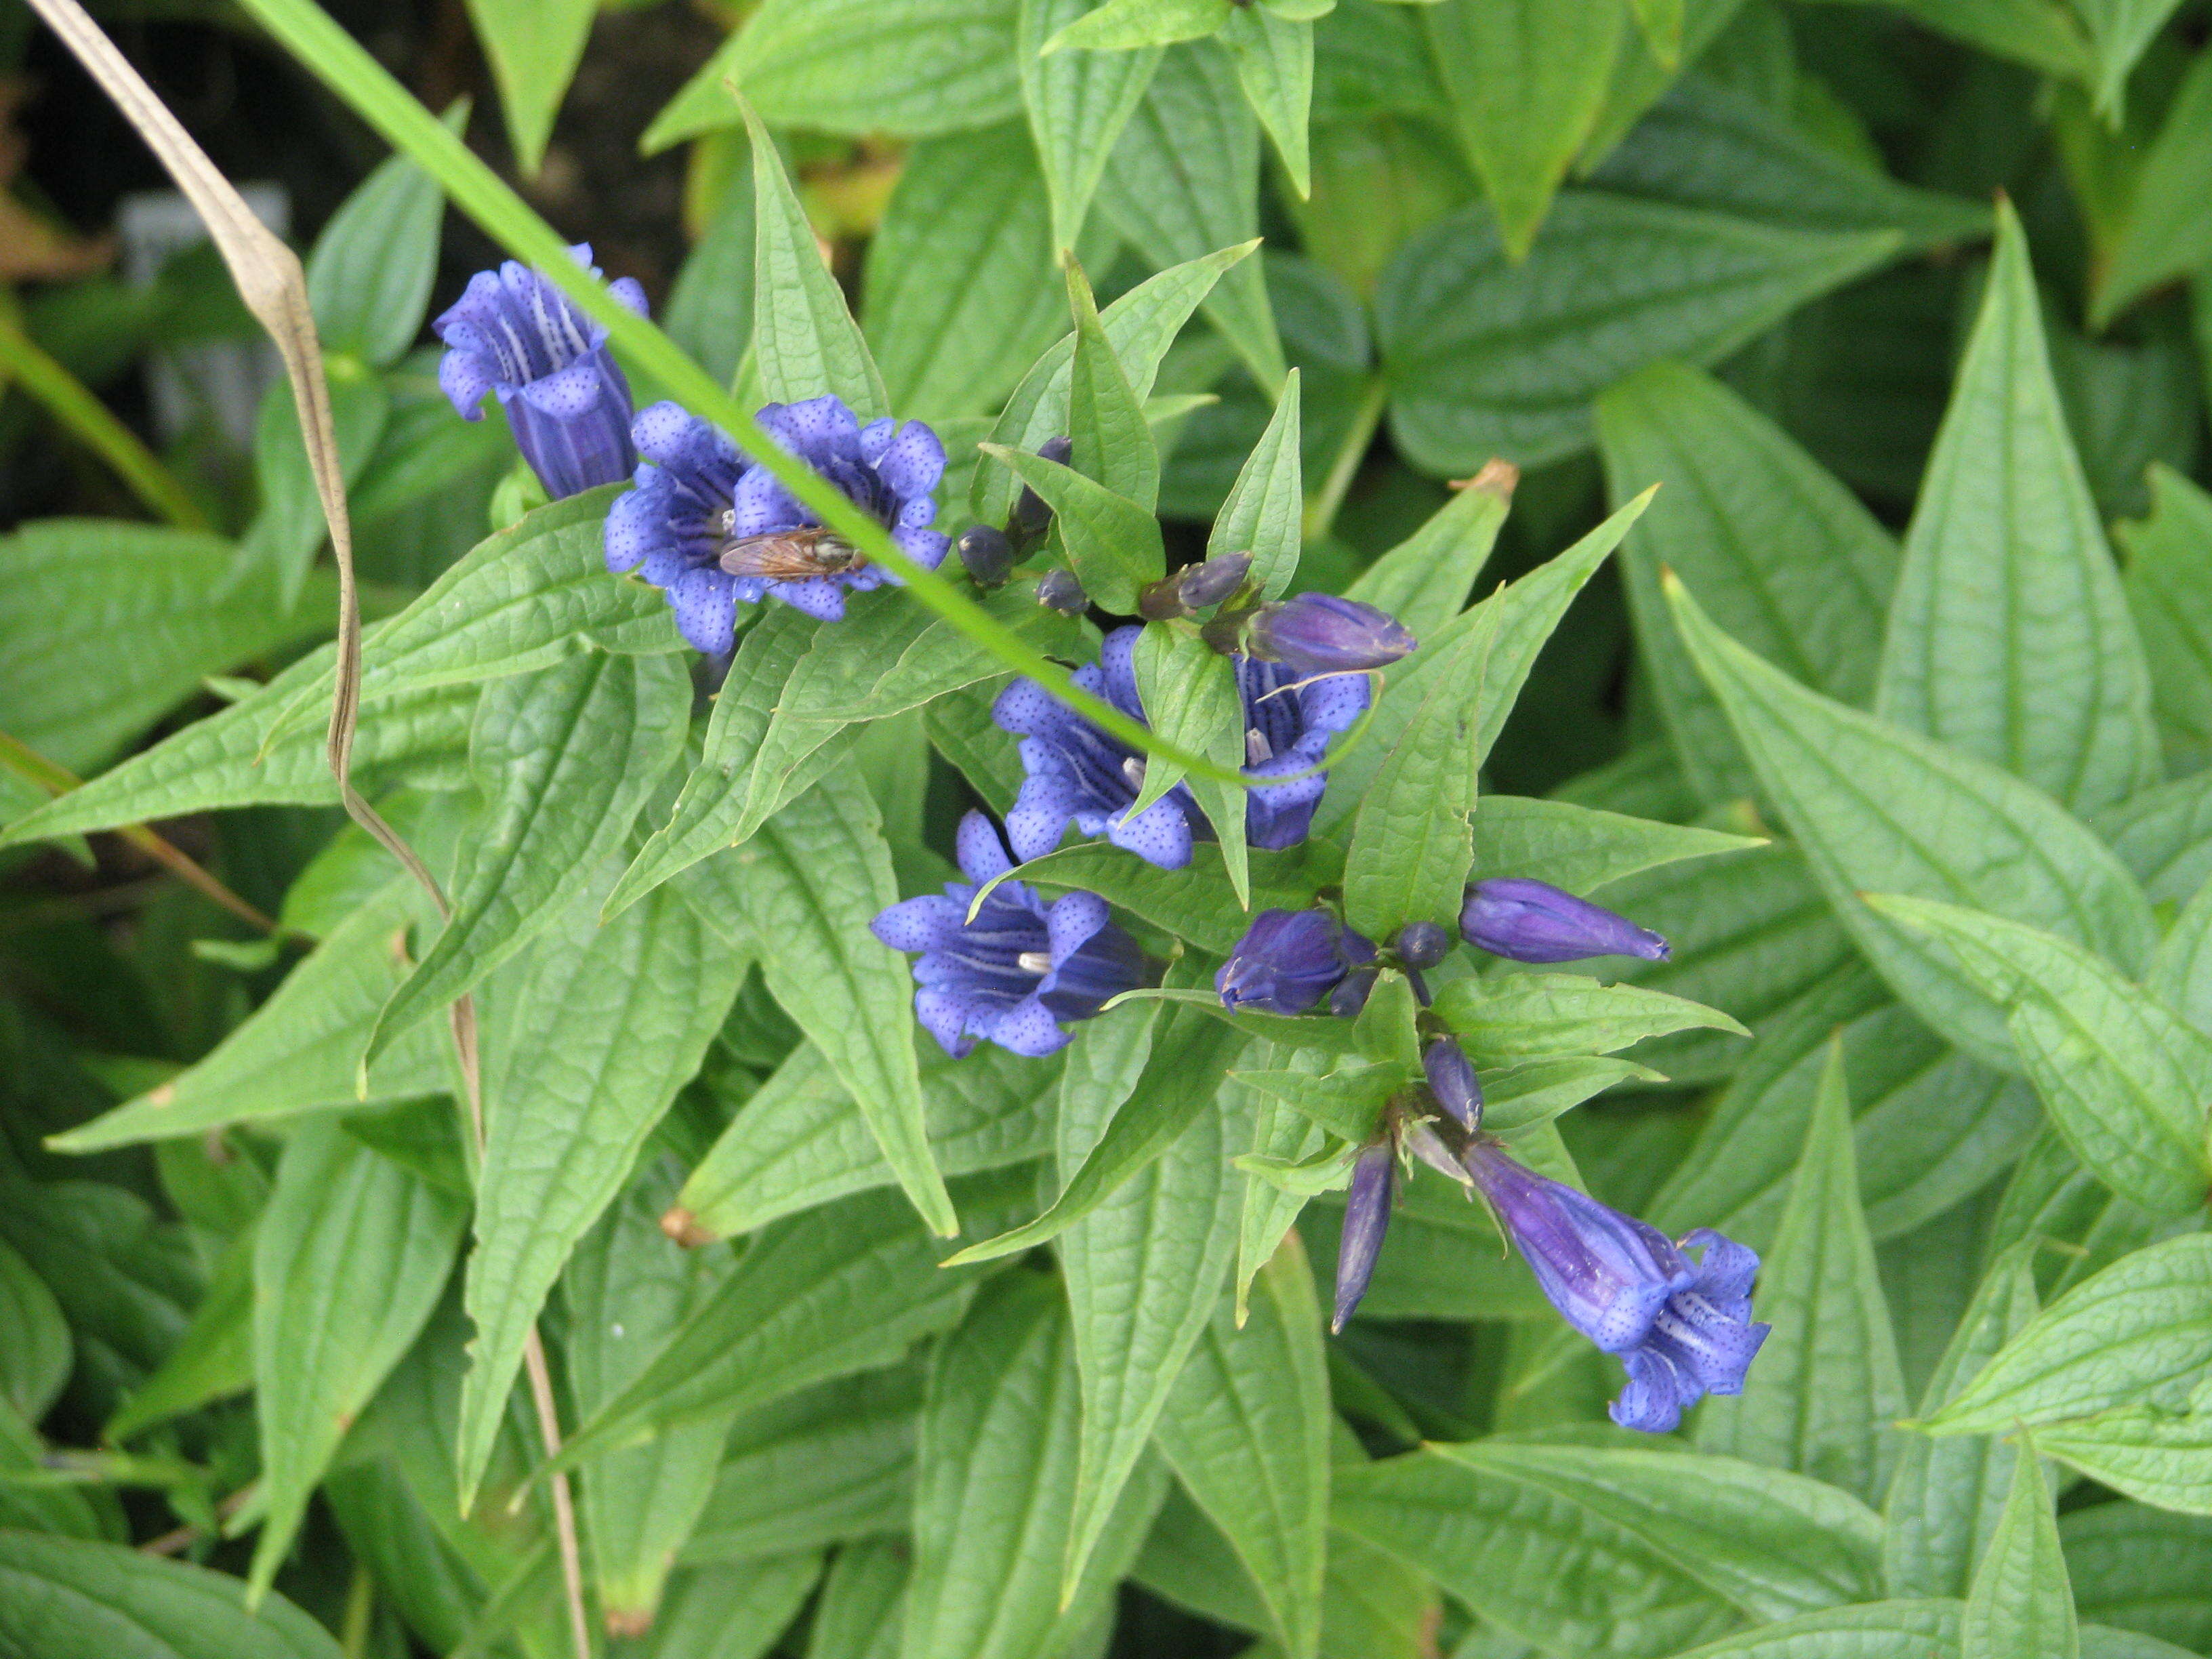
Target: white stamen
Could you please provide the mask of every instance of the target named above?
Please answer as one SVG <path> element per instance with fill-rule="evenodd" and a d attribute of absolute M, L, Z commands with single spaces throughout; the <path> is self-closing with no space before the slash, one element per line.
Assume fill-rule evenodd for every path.
<path fill-rule="evenodd" d="M 1051 971 L 1053 964 L 1048 951 L 1024 951 L 1017 957 L 1017 965 L 1023 972 L 1041 976 Z"/>
<path fill-rule="evenodd" d="M 1133 788 L 1141 791 L 1144 786 L 1146 773 L 1146 763 L 1141 758 L 1133 756 L 1124 759 L 1121 764 L 1121 771 L 1124 777 Z"/>
<path fill-rule="evenodd" d="M 1248 730 L 1246 740 L 1247 765 L 1256 766 L 1273 758 L 1273 751 L 1265 734 L 1256 727 Z"/>
<path fill-rule="evenodd" d="M 717 515 L 716 523 L 720 534 L 726 538 L 732 534 L 735 517 L 734 506 L 724 509 Z"/>

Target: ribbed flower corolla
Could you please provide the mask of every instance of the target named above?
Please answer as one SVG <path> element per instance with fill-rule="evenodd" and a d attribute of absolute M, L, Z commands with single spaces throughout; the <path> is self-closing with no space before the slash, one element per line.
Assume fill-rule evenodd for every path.
<path fill-rule="evenodd" d="M 1049 1054 L 1071 1041 L 1061 1024 L 1095 1018 L 1105 1002 L 1141 983 L 1145 961 L 1133 939 L 1111 922 L 1105 901 L 1088 891 L 1070 891 L 1048 905 L 1024 883 L 1001 881 L 968 920 L 977 890 L 1012 866 L 997 829 L 984 814 L 970 811 L 962 821 L 956 837 L 958 864 L 966 881 L 947 884 L 944 893 L 908 899 L 885 909 L 871 924 L 876 938 L 896 951 L 921 953 L 913 967 L 919 1021 L 950 1054 L 963 1057 L 981 1039 L 1028 1057 Z"/>
<path fill-rule="evenodd" d="M 447 346 L 439 367 L 440 386 L 465 419 L 480 420 L 484 395 L 495 393 L 520 450 L 554 500 L 629 477 L 636 459 L 631 434 L 632 404 L 628 383 L 607 349 L 608 329 L 573 305 L 549 279 L 517 262 L 472 276 L 461 298 L 433 322 L 434 331 Z M 609 285 L 611 296 L 640 316 L 647 313 L 646 295 L 635 279 L 621 278 Z M 569 251 L 596 277 L 587 243 Z"/>
<path fill-rule="evenodd" d="M 1399 1156 L 1392 1139 L 1384 1136 L 1362 1149 L 1352 1169 L 1340 1237 L 1334 1291 L 1331 1329 L 1338 1333 L 1352 1316 L 1367 1291 L 1387 1231 L 1398 1177 Z"/>
<path fill-rule="evenodd" d="M 1365 676 L 1339 674 L 1304 681 L 1293 666 L 1240 655 L 1233 659 L 1245 722 L 1245 776 L 1255 780 L 1286 779 L 1280 782 L 1262 781 L 1247 792 L 1246 832 L 1249 846 L 1266 850 L 1281 850 L 1304 842 L 1327 786 L 1327 774 L 1314 769 L 1325 757 L 1331 741 L 1358 721 L 1370 706 L 1372 687 Z"/>
<path fill-rule="evenodd" d="M 1462 935 L 1471 944 L 1498 956 L 1529 963 L 1554 963 L 1606 955 L 1623 955 L 1656 961 L 1667 960 L 1671 948 L 1662 934 L 1638 926 L 1620 915 L 1544 882 L 1525 878 L 1500 878 L 1483 880 L 1467 889 L 1461 919 Z"/>
<path fill-rule="evenodd" d="M 1696 1229 L 1679 1241 L 1563 1183 L 1543 1177 L 1512 1159 L 1495 1141 L 1478 1137 L 1463 1153 L 1464 1165 L 1555 1309 L 1597 1348 L 1623 1359 L 1628 1382 L 1608 1413 L 1623 1427 L 1658 1434 L 1675 1429 L 1684 1411 L 1707 1395 L 1740 1395 L 1748 1368 L 1770 1328 L 1751 1320 L 1751 1288 L 1759 1264 L 1756 1253 L 1710 1229 Z"/>
<path fill-rule="evenodd" d="M 1224 1006 L 1288 1016 L 1302 1015 L 1328 996 L 1355 967 L 1374 961 L 1374 945 L 1325 911 L 1269 909 L 1259 913 L 1215 977 L 1215 988 Z"/>
<path fill-rule="evenodd" d="M 615 500 L 605 532 L 607 567 L 617 573 L 634 570 L 666 592 L 686 641 L 704 653 L 726 652 L 732 646 L 736 605 L 773 598 L 826 622 L 842 619 L 846 593 L 897 584 L 896 577 L 830 532 L 765 467 L 748 459 L 726 433 L 665 401 L 640 413 L 632 434 L 641 456 L 631 489 Z M 942 444 L 927 424 L 883 418 L 863 426 L 841 398 L 828 395 L 793 404 L 770 404 L 756 418 L 779 447 L 805 463 L 886 530 L 901 551 L 932 570 L 946 555 L 947 538 L 929 527 L 937 510 L 932 495 L 945 466 Z"/>
<path fill-rule="evenodd" d="M 1261 606 L 1253 617 L 1249 632 L 1255 653 L 1287 665 L 1299 677 L 1356 672 L 1384 667 L 1404 658 L 1416 647 L 1417 639 L 1396 619 L 1370 605 L 1334 595 L 1306 592 L 1283 602 Z"/>

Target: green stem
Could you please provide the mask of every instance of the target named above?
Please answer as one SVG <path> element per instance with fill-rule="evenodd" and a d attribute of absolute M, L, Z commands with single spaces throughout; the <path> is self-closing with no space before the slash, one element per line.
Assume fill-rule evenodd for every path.
<path fill-rule="evenodd" d="M 1369 447 L 1388 403 L 1389 386 L 1379 374 L 1371 380 L 1354 414 L 1352 422 L 1332 460 L 1329 471 L 1305 507 L 1302 528 L 1304 539 L 1310 544 L 1328 534 L 1349 488 Z"/>
<path fill-rule="evenodd" d="M 176 528 L 207 532 L 213 527 L 194 500 L 157 457 L 62 364 L 33 342 L 12 319 L 0 316 L 0 375 L 11 377 L 109 466 L 146 506 Z"/>
<path fill-rule="evenodd" d="M 1241 774 L 1163 741 L 1148 728 L 1074 686 L 1069 671 L 1042 655 L 941 574 L 918 565 L 896 547 L 883 527 L 806 465 L 776 445 L 729 393 L 651 322 L 629 312 L 569 255 L 565 240 L 312 0 L 240 0 L 245 10 L 391 143 L 437 179 L 449 198 L 514 257 L 538 270 L 608 330 L 611 343 L 674 400 L 721 428 L 828 526 L 897 576 L 918 600 L 1013 669 L 1037 680 L 1058 699 L 1131 745 L 1163 757 L 1197 775 L 1249 787 Z"/>

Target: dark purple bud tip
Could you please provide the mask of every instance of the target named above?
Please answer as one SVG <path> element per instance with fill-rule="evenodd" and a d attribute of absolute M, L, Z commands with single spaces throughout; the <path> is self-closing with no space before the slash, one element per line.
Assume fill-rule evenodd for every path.
<path fill-rule="evenodd" d="M 1243 585 L 1254 562 L 1250 552 L 1237 552 L 1212 557 L 1182 571 L 1176 579 L 1179 596 L 1184 606 L 1194 611 L 1211 607 L 1229 598 Z"/>
<path fill-rule="evenodd" d="M 1377 669 L 1402 659 L 1416 647 L 1415 637 L 1393 617 L 1374 607 L 1340 596 L 1307 592 L 1279 604 L 1262 606 L 1251 623 L 1250 641 L 1257 655 L 1287 663 L 1303 677 L 1310 677 Z"/>
<path fill-rule="evenodd" d="M 1668 959 L 1671 950 L 1665 938 L 1608 910 L 1545 883 L 1527 878 L 1498 878 L 1482 881 L 1468 889 L 1460 920 L 1462 936 L 1470 943 L 1496 955 L 1529 963 L 1555 963 L 1608 955 L 1624 955 L 1656 962 Z"/>
<path fill-rule="evenodd" d="M 1019 542 L 1032 542 L 1042 536 L 1052 520 L 1052 508 L 1026 484 L 1020 492 L 1006 526 L 1009 535 Z M 1067 465 L 1073 454 L 1072 440 L 1063 435 L 1045 440 L 1036 453 L 1042 458 L 1062 465 Z"/>
<path fill-rule="evenodd" d="M 1373 961 L 1373 944 L 1349 930 L 1327 911 L 1271 909 L 1260 913 L 1216 976 L 1215 987 L 1224 1006 L 1288 1016 L 1302 1015 L 1334 991 L 1354 967 Z"/>
<path fill-rule="evenodd" d="M 1352 1316 L 1368 1287 L 1387 1231 L 1397 1175 L 1397 1158 L 1392 1141 L 1387 1137 L 1364 1148 L 1353 1167 L 1342 1231 L 1336 1272 L 1331 1330 L 1338 1333 Z"/>
<path fill-rule="evenodd" d="M 1063 434 L 1048 438 L 1042 442 L 1036 452 L 1041 458 L 1064 466 L 1069 463 L 1073 452 L 1072 438 Z"/>
<path fill-rule="evenodd" d="M 1362 1012 L 1378 977 L 1376 970 L 1368 969 L 1351 974 L 1330 994 L 1328 1011 L 1332 1016 L 1342 1018 L 1354 1018 Z"/>
<path fill-rule="evenodd" d="M 1421 921 L 1408 924 L 1401 929 L 1395 942 L 1396 955 L 1402 965 L 1416 970 L 1433 968 L 1442 962 L 1454 942 L 1446 929 L 1433 922 Z"/>
<path fill-rule="evenodd" d="M 1477 1073 L 1456 1039 L 1441 1036 L 1431 1042 L 1423 1051 L 1423 1066 L 1430 1089 L 1442 1109 L 1470 1133 L 1480 1127 L 1484 1101 Z"/>
<path fill-rule="evenodd" d="M 978 586 L 998 586 L 1006 580 L 1016 562 L 1013 546 L 1004 532 L 991 526 L 978 525 L 963 532 L 956 545 L 963 565 Z"/>
<path fill-rule="evenodd" d="M 1087 596 L 1079 581 L 1070 571 L 1054 569 L 1044 574 L 1038 582 L 1036 595 L 1039 604 L 1069 615 L 1079 615 L 1087 608 Z"/>

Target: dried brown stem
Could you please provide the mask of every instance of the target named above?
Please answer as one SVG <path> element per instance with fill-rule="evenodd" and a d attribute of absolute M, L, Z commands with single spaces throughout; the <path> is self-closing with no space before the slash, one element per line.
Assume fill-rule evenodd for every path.
<path fill-rule="evenodd" d="M 285 362 L 338 575 L 339 609 L 335 688 L 325 749 L 347 814 L 398 860 L 433 901 L 442 918 L 450 916 L 449 902 L 432 872 L 350 782 L 349 770 L 361 695 L 362 629 L 348 509 L 319 344 L 300 263 L 291 250 L 259 222 L 244 201 L 76 0 L 30 0 L 33 8 L 64 42 L 149 144 L 206 224 L 248 308 L 272 337 Z M 571 1492 L 565 1473 L 553 1478 L 555 1519 L 576 1659 L 591 1659 L 592 1648 Z M 451 1019 L 480 1168 L 484 1134 L 473 1000 L 465 995 L 453 1005 Z M 550 1455 L 561 1447 L 558 1419 L 542 1340 L 532 1329 L 524 1358 Z"/>

